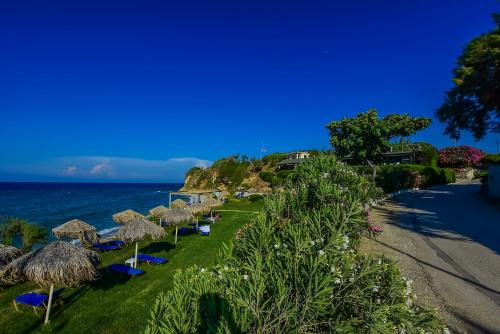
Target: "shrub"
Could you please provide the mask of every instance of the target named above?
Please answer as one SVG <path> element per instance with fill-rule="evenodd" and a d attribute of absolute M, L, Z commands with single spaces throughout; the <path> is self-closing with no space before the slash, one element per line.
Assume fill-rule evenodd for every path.
<path fill-rule="evenodd" d="M 270 183 L 275 175 L 275 173 L 271 172 L 261 172 L 260 171 L 259 176 L 263 181 L 268 182 Z"/>
<path fill-rule="evenodd" d="M 468 167 L 472 167 L 477 165 L 484 154 L 481 150 L 465 145 L 461 146 L 448 147 L 443 149 L 439 151 L 438 163 L 440 167 L 450 167 L 455 168 Z"/>
<path fill-rule="evenodd" d="M 281 170 L 276 173 L 278 178 L 285 179 L 292 173 L 292 170 Z"/>
<path fill-rule="evenodd" d="M 306 333 L 350 333 L 437 332 L 444 329 L 434 312 L 415 305 L 409 281 L 401 277 L 397 266 L 388 258 L 361 255 L 356 251 L 360 236 L 370 228 L 364 207 L 378 192 L 372 183 L 332 157 L 320 155 L 305 162 L 296 168 L 287 181 L 284 192 L 276 193 L 266 198 L 263 212 L 252 223 L 242 228 L 232 242 L 223 246 L 214 266 L 207 268 L 193 267 L 175 274 L 172 289 L 159 296 L 152 308 L 147 333 Z"/>
<path fill-rule="evenodd" d="M 437 167 L 438 158 L 439 154 L 437 149 L 432 145 L 428 143 L 422 142 L 418 143 L 416 143 L 420 145 L 421 149 L 417 157 L 418 160 L 421 165 L 433 167 Z"/>
<path fill-rule="evenodd" d="M 285 153 L 273 153 L 263 157 L 262 160 L 265 164 L 268 164 L 274 166 L 280 161 L 281 161 L 287 158 L 287 154 Z"/>
<path fill-rule="evenodd" d="M 263 196 L 258 194 L 253 194 L 248 197 L 248 200 L 253 203 L 259 201 L 263 199 Z"/>
<path fill-rule="evenodd" d="M 388 193 L 404 189 L 408 189 L 418 187 L 426 187 L 456 182 L 455 181 L 455 172 L 450 169 L 417 165 L 405 164 L 401 165 L 387 165 L 381 166 L 379 174 L 378 173 L 377 183 L 384 191 Z"/>
<path fill-rule="evenodd" d="M 482 165 L 487 166 L 491 164 L 500 164 L 500 154 L 485 154 L 481 159 L 480 161 Z"/>

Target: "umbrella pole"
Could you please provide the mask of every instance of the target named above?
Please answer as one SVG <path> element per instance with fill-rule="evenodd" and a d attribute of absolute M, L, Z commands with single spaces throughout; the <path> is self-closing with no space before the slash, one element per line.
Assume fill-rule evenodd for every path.
<path fill-rule="evenodd" d="M 138 241 L 136 241 L 135 253 L 134 264 L 134 268 L 137 268 L 137 264 L 138 250 Z"/>
<path fill-rule="evenodd" d="M 197 233 L 199 229 L 199 218 L 200 217 L 196 216 L 196 229 Z"/>
<path fill-rule="evenodd" d="M 54 286 L 55 285 L 51 284 L 49 296 L 48 302 L 46 315 L 45 320 L 45 324 L 48 324 L 49 320 L 50 311 L 51 307 L 53 294 Z"/>
<path fill-rule="evenodd" d="M 178 243 L 177 242 L 178 232 L 178 226 L 176 226 L 175 237 L 175 243 L 174 244 Z"/>

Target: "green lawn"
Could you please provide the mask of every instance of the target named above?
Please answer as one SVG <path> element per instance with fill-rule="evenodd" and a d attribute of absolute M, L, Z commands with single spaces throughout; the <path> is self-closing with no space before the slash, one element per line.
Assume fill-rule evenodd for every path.
<path fill-rule="evenodd" d="M 30 308 L 21 306 L 22 313 L 14 309 L 13 300 L 16 296 L 36 288 L 28 282 L 0 291 L 0 333 L 56 332 L 75 333 L 136 333 L 143 330 L 148 321 L 150 308 L 159 292 L 170 289 L 172 277 L 176 270 L 194 265 L 207 266 L 213 263 L 221 242 L 232 239 L 239 227 L 253 219 L 256 213 L 242 212 L 222 212 L 223 219 L 212 225 L 211 236 L 192 235 L 180 237 L 176 247 L 173 243 L 172 228 L 167 229 L 168 235 L 165 239 L 152 242 L 144 241 L 139 244 L 140 252 L 168 258 L 169 262 L 163 265 L 151 265 L 143 264 L 138 267 L 147 272 L 141 276 L 129 279 L 103 271 L 103 276 L 98 280 L 75 289 L 66 289 L 63 295 L 63 306 L 57 305 L 51 313 L 51 324 L 43 327 L 44 312 L 39 312 L 38 317 Z M 134 254 L 134 245 L 127 245 L 123 249 L 101 254 L 102 267 L 115 263 L 122 263 Z M 246 200 L 233 200 L 220 209 L 230 210 L 259 211 L 263 202 L 251 203 Z"/>

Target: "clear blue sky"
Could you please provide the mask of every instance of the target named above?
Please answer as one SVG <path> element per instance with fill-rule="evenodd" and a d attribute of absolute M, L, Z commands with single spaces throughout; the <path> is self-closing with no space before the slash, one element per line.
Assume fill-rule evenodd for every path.
<path fill-rule="evenodd" d="M 451 86 L 451 71 L 463 45 L 473 37 L 492 28 L 491 13 L 500 10 L 496 0 L 386 1 L 146 1 L 12 1 L 0 2 L 0 180 L 91 180 L 180 181 L 187 167 L 207 164 L 220 157 L 236 153 L 258 156 L 262 139 L 268 151 L 285 151 L 304 148 L 328 148 L 328 134 L 324 126 L 328 121 L 352 116 L 371 107 L 377 108 L 381 114 L 404 112 L 421 116 L 431 116 L 442 101 L 443 92 Z M 439 147 L 451 145 L 453 141 L 442 135 L 442 126 L 435 121 L 434 126 L 412 139 L 428 141 Z M 459 143 L 475 145 L 488 151 L 496 151 L 497 137 L 491 136 L 476 144 L 466 134 Z"/>

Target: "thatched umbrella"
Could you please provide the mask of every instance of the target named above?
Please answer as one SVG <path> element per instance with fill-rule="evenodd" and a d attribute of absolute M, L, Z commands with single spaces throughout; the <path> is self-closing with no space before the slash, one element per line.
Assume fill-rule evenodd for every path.
<path fill-rule="evenodd" d="M 154 239 L 158 239 L 164 237 L 165 233 L 164 229 L 157 225 L 145 219 L 138 219 L 123 226 L 117 231 L 116 236 L 120 239 L 129 242 L 136 242 L 134 262 L 134 267 L 137 267 L 138 245 L 138 241 L 148 236 Z"/>
<path fill-rule="evenodd" d="M 196 203 L 198 204 L 195 204 L 188 206 L 187 210 L 189 210 L 196 218 L 196 229 L 198 230 L 199 219 L 199 215 L 203 213 L 208 212 L 211 210 L 209 206 L 206 205 L 201 203 Z"/>
<path fill-rule="evenodd" d="M 48 324 L 54 286 L 72 287 L 80 285 L 83 282 L 95 279 L 97 276 L 97 266 L 100 261 L 99 255 L 91 250 L 62 241 L 55 241 L 37 250 L 24 255 L 15 260 L 6 266 L 2 274 L 5 281 L 15 282 L 22 280 L 28 280 L 44 287 L 50 286 L 50 290 L 45 323 Z"/>
<path fill-rule="evenodd" d="M 96 229 L 92 226 L 88 224 L 83 221 L 77 219 L 73 219 L 53 229 L 52 230 L 53 234 L 59 239 L 63 237 L 67 237 L 75 239 L 79 239 L 83 244 L 90 243 L 94 243 L 98 241 L 98 237 Z"/>
<path fill-rule="evenodd" d="M 177 243 L 178 229 L 178 224 L 188 221 L 192 220 L 194 218 L 192 213 L 189 210 L 180 208 L 173 208 L 175 209 L 171 209 L 163 214 L 162 219 L 164 221 L 168 223 L 166 224 L 172 225 L 176 225 L 175 236 L 175 244 Z"/>
<path fill-rule="evenodd" d="M 16 258 L 22 255 L 22 251 L 16 247 L 0 244 L 0 266 L 6 265 Z"/>
<path fill-rule="evenodd" d="M 139 213 L 129 209 L 115 214 L 112 217 L 115 222 L 122 225 L 127 224 L 138 219 L 145 219 L 147 218 L 143 215 Z"/>
<path fill-rule="evenodd" d="M 185 208 L 189 205 L 186 202 L 180 199 L 177 199 L 170 203 L 170 208 Z"/>
<path fill-rule="evenodd" d="M 149 214 L 154 217 L 157 217 L 159 220 L 160 227 L 161 226 L 162 220 L 163 215 L 168 211 L 169 211 L 169 209 L 162 205 L 161 205 L 149 210 Z"/>

